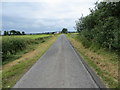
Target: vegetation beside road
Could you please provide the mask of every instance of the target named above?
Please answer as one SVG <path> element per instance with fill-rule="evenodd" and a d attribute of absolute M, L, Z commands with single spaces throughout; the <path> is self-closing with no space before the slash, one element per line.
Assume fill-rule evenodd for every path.
<path fill-rule="evenodd" d="M 120 13 L 120 2 L 113 2 L 107 1 L 109 2 L 96 2 L 95 5 L 94 9 L 90 9 L 90 14 L 84 17 L 83 16 L 77 21 L 76 22 L 76 27 L 75 27 L 78 33 L 79 33 L 75 38 L 71 39 L 71 43 L 72 41 L 74 46 L 79 51 L 91 66 L 93 66 L 93 67 L 102 78 L 108 86 L 113 88 L 118 87 L 118 74 L 119 70 L 118 66 L 120 55 L 119 57 L 120 51 Z M 78 43 L 79 42 L 81 43 Z"/>
<path fill-rule="evenodd" d="M 45 42 L 46 39 L 50 37 L 50 35 L 42 34 L 44 35 L 17 35 L 13 36 L 15 35 L 7 36 L 2 36 L 2 54 L 3 52 L 2 56 L 2 60 L 4 62 L 2 62 L 3 64 L 8 63 L 8 62 L 16 59 L 20 57 L 21 55 L 21 54 L 25 53 L 31 49 L 31 48 L 40 43 Z"/>
<path fill-rule="evenodd" d="M 40 38 L 40 41 L 38 37 L 37 40 L 38 38 L 37 42 L 35 41 L 37 43 L 39 40 L 41 43 L 36 44 L 28 51 L 30 52 L 28 52 L 24 54 L 23 53 L 21 58 L 20 56 L 20 58 L 13 61 L 9 62 L 6 64 L 4 64 L 2 70 L 3 70 L 2 75 L 2 88 L 10 88 L 23 76 L 26 71 L 28 71 L 29 68 L 43 55 L 48 49 L 56 39 L 58 36 L 59 35 L 55 35 L 50 37 L 45 39 L 44 37 L 44 43 L 43 40 L 42 42 Z M 33 43 L 35 39 L 33 35 L 32 36 L 31 38 L 33 38 L 32 41 L 33 39 L 32 43 Z"/>
<path fill-rule="evenodd" d="M 90 48 L 86 48 L 82 43 L 79 36 L 81 35 L 78 34 L 67 34 L 68 39 L 72 42 L 71 43 L 73 46 L 79 53 L 86 62 L 97 74 L 98 75 L 99 75 L 102 80 L 103 80 L 107 87 L 112 88 L 118 88 L 118 55 L 115 53 L 108 51 L 105 50 L 101 48 L 102 49 L 96 49 L 92 47 Z"/>
<path fill-rule="evenodd" d="M 92 46 L 93 47 L 98 48 L 98 49 L 102 47 L 103 48 L 108 50 L 112 52 L 117 52 L 117 53 L 119 52 L 120 54 L 120 36 L 119 38 L 120 34 L 120 12 L 119 14 L 120 10 L 120 2 L 100 2 L 95 4 L 95 8 L 94 9 L 90 9 L 90 13 L 91 12 L 88 16 L 82 17 L 76 22 L 76 28 L 77 30 L 80 34 L 80 36 L 79 36 L 84 46 L 88 48 Z"/>

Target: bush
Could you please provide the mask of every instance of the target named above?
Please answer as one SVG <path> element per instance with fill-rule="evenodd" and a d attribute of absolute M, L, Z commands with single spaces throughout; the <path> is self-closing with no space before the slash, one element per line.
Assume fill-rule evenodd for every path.
<path fill-rule="evenodd" d="M 119 38 L 120 34 L 120 16 L 116 15 L 117 14 L 114 14 L 120 10 L 120 8 L 117 7 L 120 5 L 120 2 L 112 3 L 113 2 L 105 3 L 107 2 L 102 2 L 100 3 L 96 3 L 96 6 L 94 10 L 91 10 L 91 12 L 88 16 L 84 17 L 81 17 L 76 23 L 76 28 L 79 33 L 80 33 L 80 37 L 83 39 L 81 40 L 84 46 L 89 47 L 92 45 L 97 45 L 95 46 L 105 48 L 107 49 L 117 51 L 120 49 L 120 36 Z"/>

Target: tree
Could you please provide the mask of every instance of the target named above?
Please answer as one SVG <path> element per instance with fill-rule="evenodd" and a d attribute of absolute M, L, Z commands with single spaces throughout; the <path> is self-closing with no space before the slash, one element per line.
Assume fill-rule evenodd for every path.
<path fill-rule="evenodd" d="M 8 31 L 4 31 L 4 35 L 9 35 L 9 32 Z"/>
<path fill-rule="evenodd" d="M 16 31 L 15 30 L 11 30 L 10 33 L 10 35 L 15 35 L 16 33 Z"/>
<path fill-rule="evenodd" d="M 63 28 L 61 32 L 62 33 L 67 33 L 68 32 L 67 28 Z"/>
<path fill-rule="evenodd" d="M 120 49 L 120 38 L 117 36 L 120 36 L 120 12 L 119 14 L 120 10 L 120 2 L 99 2 L 101 3 L 96 3 L 96 5 L 94 9 L 90 10 L 91 13 L 88 15 L 84 17 L 82 17 L 77 21 L 76 22 L 76 29 L 80 34 L 81 40 L 84 46 L 89 47 L 93 45 L 98 46 L 96 47 L 102 48 L 100 47 L 106 48 L 110 50 L 116 50 L 116 51 Z"/>
<path fill-rule="evenodd" d="M 4 35 L 7 35 L 7 31 L 4 31 Z"/>
<path fill-rule="evenodd" d="M 16 31 L 15 35 L 16 34 L 17 35 L 21 35 L 20 31 Z"/>
<path fill-rule="evenodd" d="M 52 34 L 55 34 L 55 32 L 52 32 Z"/>
<path fill-rule="evenodd" d="M 23 30 L 22 35 L 25 35 L 25 32 Z"/>

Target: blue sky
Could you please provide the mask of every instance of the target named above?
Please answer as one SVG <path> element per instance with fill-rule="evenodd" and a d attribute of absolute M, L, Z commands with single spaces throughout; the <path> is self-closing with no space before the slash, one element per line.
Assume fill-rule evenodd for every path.
<path fill-rule="evenodd" d="M 85 16 L 89 14 L 89 8 L 93 8 L 94 7 L 94 3 L 98 0 L 30 0 L 25 2 L 22 0 L 4 0 L 4 2 L 2 2 L 2 30 L 9 30 L 13 29 L 15 30 L 24 31 L 27 33 L 33 33 L 53 31 L 61 31 L 62 28 L 68 28 L 69 31 L 74 31 L 75 21 L 79 19 L 82 15 L 82 13 L 84 17 Z"/>

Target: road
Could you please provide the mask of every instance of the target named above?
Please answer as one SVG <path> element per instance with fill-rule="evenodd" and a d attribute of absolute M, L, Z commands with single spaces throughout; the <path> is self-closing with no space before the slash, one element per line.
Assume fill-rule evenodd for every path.
<path fill-rule="evenodd" d="M 65 35 L 61 35 L 48 50 L 31 68 L 15 85 L 13 88 L 98 88 L 98 86 L 94 80 L 91 75 L 85 67 L 82 62 L 78 55 L 73 48 L 67 39 Z"/>

